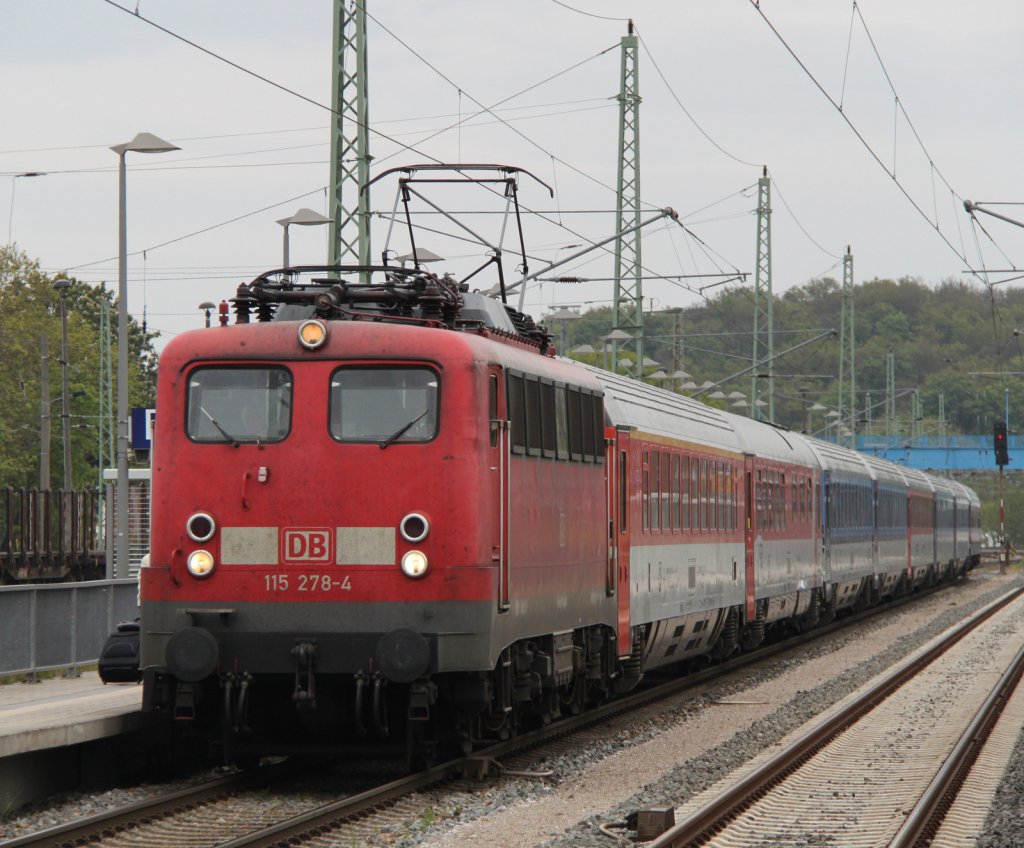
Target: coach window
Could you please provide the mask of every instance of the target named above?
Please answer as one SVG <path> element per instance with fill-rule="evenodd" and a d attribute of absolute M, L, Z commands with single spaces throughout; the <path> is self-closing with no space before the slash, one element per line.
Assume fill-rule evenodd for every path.
<path fill-rule="evenodd" d="M 562 460 L 569 460 L 568 418 L 565 386 L 556 386 L 554 394 L 555 406 L 555 420 L 557 444 L 557 459 Z"/>
<path fill-rule="evenodd" d="M 734 468 L 731 463 L 726 465 L 726 486 L 727 508 L 727 529 L 731 531 L 736 529 L 736 496 Z"/>
<path fill-rule="evenodd" d="M 590 395 L 591 403 L 593 429 L 595 445 L 594 458 L 596 462 L 603 463 L 605 455 L 605 425 L 603 403 L 603 396 L 599 394 Z"/>
<path fill-rule="evenodd" d="M 583 457 L 583 441 L 580 404 L 581 399 L 580 390 L 569 386 L 567 393 L 569 444 L 570 458 L 574 461 L 581 461 Z"/>
<path fill-rule="evenodd" d="M 764 529 L 764 514 L 763 495 L 762 472 L 759 468 L 756 473 L 754 488 L 754 494 L 755 502 L 754 506 L 755 516 L 755 526 L 758 531 Z"/>
<path fill-rule="evenodd" d="M 671 528 L 674 530 L 679 529 L 680 525 L 680 457 L 677 455 L 672 455 L 672 489 L 671 512 Z"/>
<path fill-rule="evenodd" d="M 526 427 L 526 410 L 524 392 L 524 380 L 522 376 L 517 374 L 509 374 L 507 381 L 507 405 L 511 431 L 510 437 L 512 452 L 519 454 L 526 453 L 527 440 Z"/>
<path fill-rule="evenodd" d="M 783 471 L 779 477 L 779 512 L 778 516 L 779 524 L 779 529 L 785 530 L 787 525 L 786 508 L 786 477 Z"/>
<path fill-rule="evenodd" d="M 551 381 L 542 380 L 540 384 L 542 420 L 542 438 L 543 456 L 555 459 L 557 452 L 557 433 L 555 404 L 555 386 Z"/>
<path fill-rule="evenodd" d="M 524 382 L 525 388 L 527 448 L 528 454 L 532 456 L 540 456 L 542 451 L 542 433 L 540 385 L 537 378 L 527 377 Z"/>
<path fill-rule="evenodd" d="M 732 531 L 732 467 L 730 463 L 723 463 L 723 488 L 724 510 L 724 522 L 723 529 Z"/>
<path fill-rule="evenodd" d="M 650 523 L 649 500 L 650 495 L 649 456 L 648 452 L 644 451 L 642 455 L 642 527 L 645 531 L 650 529 Z"/>
<path fill-rule="evenodd" d="M 720 508 L 720 529 L 726 530 L 730 529 L 730 521 L 729 514 L 730 510 L 729 495 L 729 480 L 728 475 L 729 467 L 726 462 L 721 462 L 719 466 Z"/>
<path fill-rule="evenodd" d="M 708 507 L 709 511 L 708 520 L 708 526 L 712 529 L 718 529 L 718 463 L 714 461 L 708 463 L 708 471 L 710 478 L 708 482 Z"/>
<path fill-rule="evenodd" d="M 681 505 L 681 525 L 682 529 L 689 530 L 691 526 L 690 505 L 691 498 L 690 494 L 691 490 L 690 472 L 690 457 L 684 456 L 681 461 L 680 475 L 681 479 L 681 491 L 680 495 Z"/>
<path fill-rule="evenodd" d="M 708 513 L 709 487 L 708 470 L 708 461 L 702 458 L 700 462 L 701 466 L 700 475 L 700 529 L 705 530 L 709 528 Z"/>
<path fill-rule="evenodd" d="M 671 490 L 670 461 L 671 457 L 669 452 L 663 450 L 662 455 L 661 488 L 662 512 L 661 528 L 665 530 L 670 529 Z"/>
<path fill-rule="evenodd" d="M 430 441 L 436 436 L 438 427 L 438 376 L 433 370 L 423 367 L 344 367 L 333 372 L 330 385 L 330 431 L 333 438 L 343 442 L 379 442 L 383 444 Z"/>
<path fill-rule="evenodd" d="M 660 470 L 661 466 L 660 459 L 660 455 L 658 451 L 652 451 L 650 457 L 651 495 L 651 500 L 650 521 L 651 529 L 660 529 L 660 515 L 661 489 Z"/>
<path fill-rule="evenodd" d="M 700 462 L 697 457 L 692 457 L 690 461 L 690 529 L 695 531 L 699 529 L 699 505 L 700 477 L 699 472 Z"/>
<path fill-rule="evenodd" d="M 290 430 L 292 402 L 292 377 L 286 369 L 278 367 L 211 368 L 196 368 L 189 376 L 187 419 L 187 434 L 193 441 L 205 443 L 261 443 L 282 441 Z"/>
<path fill-rule="evenodd" d="M 580 426 L 583 442 L 583 459 L 589 462 L 594 460 L 597 453 L 597 448 L 594 428 L 595 424 L 594 407 L 594 397 L 588 393 L 580 392 Z"/>

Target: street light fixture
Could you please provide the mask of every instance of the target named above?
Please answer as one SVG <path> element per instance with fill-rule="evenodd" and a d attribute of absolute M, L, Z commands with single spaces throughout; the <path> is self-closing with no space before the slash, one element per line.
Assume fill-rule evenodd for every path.
<path fill-rule="evenodd" d="M 283 227 L 283 255 L 282 268 L 288 268 L 290 264 L 289 251 L 289 226 L 293 224 L 305 226 L 312 226 L 332 223 L 332 219 L 308 208 L 301 208 L 290 217 L 278 220 L 277 223 Z"/>
<path fill-rule="evenodd" d="M 109 147 L 119 156 L 119 218 L 118 312 L 117 441 L 117 467 L 115 541 L 115 569 L 112 573 L 108 564 L 108 574 L 115 577 L 128 576 L 129 562 L 128 508 L 129 486 L 128 460 L 128 329 L 127 288 L 126 172 L 126 152 L 155 153 L 174 151 L 180 148 L 149 133 L 139 133 L 131 141 Z"/>
<path fill-rule="evenodd" d="M 583 318 L 577 311 L 563 307 L 546 317 L 546 321 L 558 321 L 560 325 L 560 338 L 558 352 L 564 355 L 567 345 L 567 322 Z"/>
<path fill-rule="evenodd" d="M 444 257 L 440 256 L 426 248 L 418 247 L 412 251 L 403 255 L 396 256 L 396 259 L 402 263 L 402 267 L 406 268 L 406 263 L 411 261 L 416 268 L 423 264 L 435 262 L 444 261 Z"/>
<path fill-rule="evenodd" d="M 608 370 L 607 350 L 610 342 L 612 349 L 611 370 L 617 370 L 621 361 L 618 356 L 618 350 L 620 343 L 625 342 L 632 341 L 634 337 L 620 329 L 616 328 L 606 335 L 601 337 L 604 345 L 604 358 L 605 356 L 604 368 Z"/>

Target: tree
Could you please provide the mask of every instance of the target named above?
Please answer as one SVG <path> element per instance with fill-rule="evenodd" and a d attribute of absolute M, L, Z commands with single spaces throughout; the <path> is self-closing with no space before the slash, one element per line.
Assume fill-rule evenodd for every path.
<path fill-rule="evenodd" d="M 48 411 L 50 418 L 51 489 L 62 487 L 61 388 L 61 295 L 52 285 L 65 275 L 48 276 L 36 262 L 10 245 L 0 247 L 0 359 L 5 365 L 0 371 L 0 485 L 23 487 L 39 486 L 41 416 Z M 107 303 L 116 325 L 116 302 L 112 292 L 71 278 L 67 294 L 69 405 L 73 483 L 76 488 L 94 487 L 98 482 L 99 364 L 101 302 Z M 155 396 L 156 353 L 151 344 L 156 335 L 145 333 L 135 321 L 129 318 L 129 406 L 152 406 Z M 45 332 L 48 342 L 48 375 L 50 395 L 43 407 L 40 391 L 42 363 L 40 339 Z M 110 352 L 116 361 L 116 343 Z"/>

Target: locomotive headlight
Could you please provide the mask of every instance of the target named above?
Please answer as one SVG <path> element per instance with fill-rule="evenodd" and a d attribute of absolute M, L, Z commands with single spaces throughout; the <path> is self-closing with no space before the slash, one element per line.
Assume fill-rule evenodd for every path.
<path fill-rule="evenodd" d="M 203 543 L 212 538 L 216 530 L 216 524 L 213 518 L 208 513 L 198 512 L 189 517 L 186 523 L 186 531 L 189 538 L 198 543 Z"/>
<path fill-rule="evenodd" d="M 401 561 L 401 568 L 404 574 L 411 578 L 418 578 L 423 576 L 427 572 L 428 566 L 428 561 L 426 556 L 423 552 L 416 550 L 411 550 L 404 554 Z"/>
<path fill-rule="evenodd" d="M 427 535 L 429 531 L 429 523 L 426 517 L 419 513 L 410 513 L 403 518 L 399 526 L 400 532 L 403 538 L 407 541 L 414 544 L 423 540 Z"/>
<path fill-rule="evenodd" d="M 322 346 L 326 340 L 327 334 L 327 327 L 321 322 L 314 319 L 310 319 L 301 324 L 298 331 L 298 339 L 301 345 L 307 349 L 314 350 Z"/>
<path fill-rule="evenodd" d="M 205 550 L 200 549 L 195 551 L 190 554 L 187 560 L 187 570 L 194 576 L 198 578 L 203 578 L 209 576 L 213 571 L 215 564 L 212 554 Z"/>

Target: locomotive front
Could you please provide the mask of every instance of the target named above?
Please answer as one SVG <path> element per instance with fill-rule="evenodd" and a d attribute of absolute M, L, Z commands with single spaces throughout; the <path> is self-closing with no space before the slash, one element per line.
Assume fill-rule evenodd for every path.
<path fill-rule="evenodd" d="M 168 345 L 161 359 L 152 487 L 152 545 L 149 564 L 140 574 L 145 708 L 222 732 L 225 760 L 314 744 L 319 750 L 370 735 L 380 739 L 397 721 L 428 720 L 437 698 L 438 674 L 490 670 L 497 649 L 491 642 L 495 589 L 489 509 L 487 372 L 466 336 L 445 330 L 362 321 L 284 321 L 219 327 L 185 334 Z"/>

